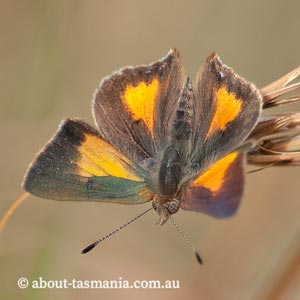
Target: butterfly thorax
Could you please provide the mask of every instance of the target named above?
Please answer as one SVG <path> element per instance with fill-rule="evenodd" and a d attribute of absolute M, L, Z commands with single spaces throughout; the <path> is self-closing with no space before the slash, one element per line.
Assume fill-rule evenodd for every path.
<path fill-rule="evenodd" d="M 170 197 L 166 197 L 159 195 L 155 195 L 152 203 L 154 210 L 158 213 L 159 217 L 158 224 L 162 225 L 167 221 L 171 214 L 172 214 L 176 213 L 179 209 L 179 200 Z"/>

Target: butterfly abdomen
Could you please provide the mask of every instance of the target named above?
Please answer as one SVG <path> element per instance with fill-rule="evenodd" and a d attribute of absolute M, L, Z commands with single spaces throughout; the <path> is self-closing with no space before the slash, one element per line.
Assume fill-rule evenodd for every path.
<path fill-rule="evenodd" d="M 191 138 L 193 126 L 194 106 L 194 97 L 191 79 L 187 78 L 182 90 L 179 100 L 178 99 L 176 110 L 174 116 L 173 124 L 171 132 L 171 143 L 177 144 L 184 140 L 189 141 Z"/>
<path fill-rule="evenodd" d="M 187 78 L 180 95 L 173 113 L 173 121 L 168 142 L 169 146 L 165 150 L 161 161 L 159 173 L 159 190 L 161 195 L 171 197 L 176 195 L 180 183 L 182 179 L 184 167 L 185 167 L 187 156 L 190 152 L 190 146 L 193 126 L 194 104 L 194 97 L 191 80 Z"/>

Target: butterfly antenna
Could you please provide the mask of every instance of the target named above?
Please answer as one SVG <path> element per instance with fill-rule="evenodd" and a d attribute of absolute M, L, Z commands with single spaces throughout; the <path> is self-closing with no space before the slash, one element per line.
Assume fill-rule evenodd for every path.
<path fill-rule="evenodd" d="M 185 241 L 192 250 L 194 253 L 198 263 L 202 265 L 203 265 L 203 263 L 202 259 L 200 255 L 196 249 L 190 241 L 185 235 L 171 216 L 169 217 L 174 226 L 177 231 Z"/>
<path fill-rule="evenodd" d="M 7 222 L 16 209 L 28 198 L 30 194 L 26 192 L 19 197 L 19 198 L 13 202 L 4 215 L 0 221 L 0 234 L 1 234 Z"/>
<path fill-rule="evenodd" d="M 102 237 L 88 246 L 84 249 L 83 249 L 81 253 L 83 254 L 87 253 L 97 246 L 99 243 L 105 240 L 127 226 L 135 221 L 147 213 L 154 208 L 152 207 L 141 213 L 129 221 L 118 228 L 114 230 L 106 235 Z"/>
<path fill-rule="evenodd" d="M 268 165 L 258 168 L 248 171 L 247 174 L 250 174 L 258 172 L 269 168 L 272 167 L 278 163 L 280 162 L 273 162 Z"/>

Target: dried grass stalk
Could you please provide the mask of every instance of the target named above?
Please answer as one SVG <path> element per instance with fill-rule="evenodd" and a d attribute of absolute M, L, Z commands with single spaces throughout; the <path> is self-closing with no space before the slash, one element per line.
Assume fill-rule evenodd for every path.
<path fill-rule="evenodd" d="M 275 114 L 261 117 L 258 123 L 246 141 L 253 146 L 247 153 L 247 163 L 252 164 L 265 166 L 280 165 L 289 165 L 300 166 L 300 112 L 289 112 L 291 113 L 279 114 Z M 299 67 L 270 84 L 260 90 L 263 97 L 263 109 L 267 109 L 273 107 L 293 103 L 300 101 L 300 95 L 294 95 L 286 97 L 288 93 L 298 91 L 300 90 L 300 82 L 292 83 L 291 82 L 300 77 L 300 65 Z"/>

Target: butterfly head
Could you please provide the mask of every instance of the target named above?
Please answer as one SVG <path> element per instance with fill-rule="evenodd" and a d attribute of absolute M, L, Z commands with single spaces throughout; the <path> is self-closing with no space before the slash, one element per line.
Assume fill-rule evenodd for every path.
<path fill-rule="evenodd" d="M 179 210 L 179 200 L 178 200 L 174 198 L 164 197 L 159 195 L 155 195 L 152 203 L 154 210 L 158 213 L 159 217 L 158 224 L 162 225 L 169 219 L 170 215 L 174 214 L 175 213 Z"/>

